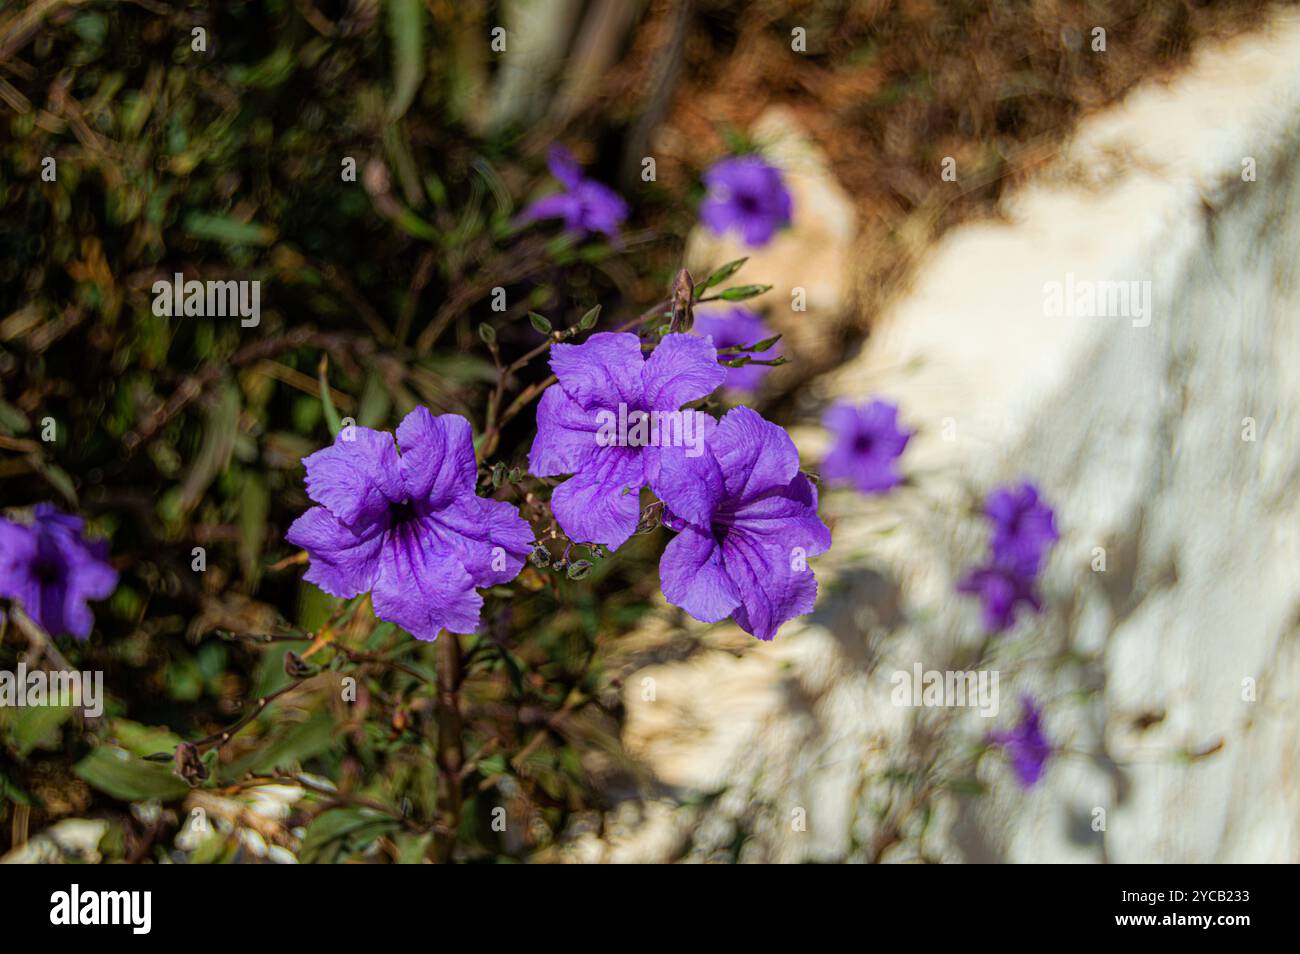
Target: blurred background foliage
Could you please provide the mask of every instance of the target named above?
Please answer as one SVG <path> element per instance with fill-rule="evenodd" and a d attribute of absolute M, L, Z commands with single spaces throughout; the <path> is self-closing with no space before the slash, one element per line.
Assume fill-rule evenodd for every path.
<path fill-rule="evenodd" d="M 108 710 L 99 721 L 59 707 L 0 712 L 0 851 L 131 860 L 503 860 L 528 858 L 571 832 L 601 824 L 600 809 L 652 784 L 619 753 L 619 678 L 633 667 L 611 645 L 641 619 L 657 591 L 658 535 L 639 536 L 613 559 L 577 552 L 595 565 L 588 577 L 536 565 L 488 602 L 483 632 L 460 641 L 454 663 L 374 618 L 365 599 L 343 605 L 307 584 L 283 531 L 308 506 L 299 459 L 330 441 L 329 412 L 385 429 L 418 404 L 467 416 L 481 433 L 498 370 L 476 327 L 487 322 L 507 363 L 543 340 L 526 313 L 540 311 L 562 330 L 599 303 L 605 330 L 663 299 L 694 218 L 699 176 L 771 102 L 793 105 L 852 197 L 863 228 L 856 306 L 836 333 L 851 347 L 938 232 L 966 216 L 991 213 L 1003 188 L 1048 158 L 1075 118 L 1185 57 L 1197 35 L 1238 29 L 1260 4 L 1183 2 L 728 2 L 316 0 L 201 2 L 0 2 L 0 506 L 55 500 L 109 539 L 121 581 L 88 642 L 34 648 L 10 627 L 0 645 L 0 666 L 59 651 L 73 668 L 104 671 Z M 634 207 L 622 249 L 563 238 L 553 227 L 511 228 L 518 206 L 551 186 L 541 159 L 553 141 L 569 144 L 592 176 L 618 186 Z M 188 279 L 261 281 L 261 322 L 154 316 L 152 284 L 180 272 Z M 540 534 L 545 484 L 522 478 L 532 414 L 511 419 L 482 469 L 483 491 L 519 503 Z M 194 788 L 156 756 L 245 720 L 241 733 L 202 755 L 206 780 Z M 818 368 L 805 366 L 763 397 L 775 418 L 793 413 L 791 387 Z M 972 171 L 955 200 L 933 171 L 944 154 Z M 1103 58 L 1088 52 L 1093 25 L 1127 37 Z M 546 377 L 537 360 L 509 380 L 511 396 Z M 808 52 L 790 69 L 790 35 L 806 28 Z M 641 180 L 641 157 L 657 158 L 658 181 Z M 491 48 L 497 26 L 505 26 L 509 54 Z M 505 312 L 490 309 L 494 287 L 507 289 Z M 356 678 L 356 701 L 342 702 L 346 677 Z"/>

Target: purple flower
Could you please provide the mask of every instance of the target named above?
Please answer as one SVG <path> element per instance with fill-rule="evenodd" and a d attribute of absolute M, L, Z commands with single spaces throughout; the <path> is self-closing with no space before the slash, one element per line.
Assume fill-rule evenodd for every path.
<path fill-rule="evenodd" d="M 730 616 L 745 632 L 770 641 L 784 622 L 812 610 L 818 586 L 806 559 L 830 548 L 830 532 L 817 515 L 817 489 L 800 471 L 798 453 L 786 432 L 747 407 L 736 407 L 708 435 L 705 454 L 693 458 L 675 447 L 659 456 L 649 484 L 666 506 L 665 524 L 679 532 L 665 549 L 660 562 L 661 585 L 666 598 L 702 622 L 715 622 Z"/>
<path fill-rule="evenodd" d="M 980 596 L 983 603 L 983 623 L 990 632 L 998 633 L 1008 630 L 1015 624 L 1018 607 L 1023 603 L 1036 612 L 1042 609 L 1036 591 L 1034 577 L 1023 572 L 1021 568 L 994 563 L 971 571 L 958 584 L 957 591 Z"/>
<path fill-rule="evenodd" d="M 853 484 L 861 493 L 882 493 L 901 483 L 901 477 L 896 473 L 895 464 L 913 433 L 898 427 L 897 406 L 876 399 L 869 404 L 858 406 L 842 403 L 833 406 L 824 414 L 823 425 L 833 434 L 833 447 L 821 466 L 822 476 L 831 481 Z"/>
<path fill-rule="evenodd" d="M 79 639 L 86 639 L 93 625 L 93 615 L 86 601 L 107 598 L 115 589 L 119 575 L 107 562 L 108 548 L 106 541 L 88 541 L 83 537 L 84 522 L 78 517 L 61 513 L 52 504 L 45 503 L 34 506 L 30 525 L 0 519 L 0 596 L 11 598 L 51 636 L 70 634 Z"/>
<path fill-rule="evenodd" d="M 703 177 L 709 193 L 700 208 L 700 218 L 706 226 L 719 235 L 731 230 L 737 231 L 747 246 L 754 247 L 766 245 L 778 229 L 790 224 L 792 216 L 792 199 L 783 182 L 780 171 L 756 154 L 721 159 L 709 169 Z"/>
<path fill-rule="evenodd" d="M 614 550 L 634 534 L 640 511 L 638 492 L 646 483 L 647 462 L 657 458 L 664 448 L 625 441 L 612 443 L 601 438 L 602 425 L 612 416 L 620 422 L 655 412 L 676 412 L 683 404 L 707 396 L 723 382 L 725 369 L 718 364 L 716 350 L 708 340 L 685 334 L 667 334 L 648 359 L 643 358 L 640 339 L 631 333 L 596 333 L 580 345 L 558 344 L 551 348 L 550 365 L 559 382 L 544 391 L 537 412 L 537 434 L 529 454 L 529 471 L 538 476 L 574 475 L 553 490 L 552 511 L 564 532 L 575 541 L 603 544 Z M 692 428 L 697 427 L 706 414 L 689 415 Z"/>
<path fill-rule="evenodd" d="M 1036 574 L 1047 551 L 1059 537 L 1052 509 L 1041 502 L 1037 488 L 1030 481 L 1024 481 L 1018 488 L 1002 487 L 990 494 L 985 503 L 985 514 L 993 523 L 991 550 L 995 562 L 1020 568 L 1022 572 L 1031 576 Z"/>
<path fill-rule="evenodd" d="M 371 590 L 374 612 L 379 618 L 397 624 L 419 640 L 434 640 L 441 629 L 468 634 L 476 629 L 483 600 L 475 588 L 507 583 L 519 573 L 531 548 L 533 533 L 511 504 L 476 496 L 477 473 L 469 421 L 452 414 L 435 417 L 425 407 L 417 407 L 397 427 L 400 457 L 392 434 L 354 425 L 341 431 L 333 445 L 304 458 L 308 495 L 319 504 L 295 520 L 285 540 L 308 551 L 312 565 L 303 577 L 330 595 L 346 599 Z"/>
<path fill-rule="evenodd" d="M 722 351 L 730 348 L 752 346 L 772 337 L 772 333 L 758 313 L 742 307 L 733 307 L 723 312 L 713 311 L 700 311 L 695 314 L 693 333 L 711 337 L 716 350 Z M 751 393 L 757 391 L 763 378 L 772 368 L 766 365 L 748 364 L 737 368 L 726 368 L 725 387 L 731 390 Z M 770 360 L 779 356 L 779 348 L 775 345 L 767 350 L 752 353 L 753 359 Z"/>
<path fill-rule="evenodd" d="M 1010 731 L 990 733 L 989 742 L 1004 749 L 1010 758 L 1017 778 L 1022 787 L 1028 789 L 1037 783 L 1041 778 L 1052 749 L 1041 727 L 1041 709 L 1027 693 L 1021 696 L 1023 712 L 1020 722 Z"/>
<path fill-rule="evenodd" d="M 558 145 L 551 148 L 548 158 L 548 164 L 553 176 L 563 185 L 564 191 L 547 196 L 533 203 L 519 216 L 518 224 L 526 224 L 540 219 L 563 218 L 566 231 L 580 238 L 591 232 L 603 233 L 614 241 L 618 241 L 619 225 L 627 218 L 628 208 L 623 199 L 610 188 L 596 181 L 583 178 L 580 168 L 567 150 Z"/>

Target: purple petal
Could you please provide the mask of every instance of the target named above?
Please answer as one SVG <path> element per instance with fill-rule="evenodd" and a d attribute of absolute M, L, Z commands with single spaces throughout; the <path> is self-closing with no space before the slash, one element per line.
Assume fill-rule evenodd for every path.
<path fill-rule="evenodd" d="M 718 362 L 716 349 L 708 339 L 686 334 L 670 334 L 664 338 L 645 363 L 642 373 L 644 392 L 644 407 L 648 410 L 677 410 L 684 404 L 707 396 L 723 383 L 726 370 Z"/>
<path fill-rule="evenodd" d="M 341 598 L 350 598 L 371 589 L 377 569 L 380 549 L 384 538 L 384 531 L 378 526 L 370 528 L 366 535 L 360 537 L 323 507 L 313 507 L 300 516 L 290 527 L 285 538 L 290 544 L 307 550 L 311 564 L 303 578 L 330 595 Z"/>
<path fill-rule="evenodd" d="M 722 235 L 734 226 L 737 221 L 736 209 L 728 202 L 718 198 L 710 198 L 701 203 L 699 213 L 700 219 L 704 225 L 717 235 Z"/>
<path fill-rule="evenodd" d="M 559 385 L 552 385 L 545 390 L 540 400 L 537 413 L 537 433 L 529 453 L 529 472 L 536 476 L 551 476 L 574 473 L 584 468 L 600 448 L 597 442 L 598 423 L 596 413 L 585 409 L 566 394 Z"/>
<path fill-rule="evenodd" d="M 441 544 L 436 535 L 419 521 L 411 521 L 384 535 L 372 594 L 374 613 L 381 619 L 397 624 L 416 638 L 427 641 L 435 640 L 442 628 L 457 633 L 471 633 L 478 627 L 483 600 L 474 587 L 474 582 L 454 550 Z"/>
<path fill-rule="evenodd" d="M 362 528 L 381 522 L 387 513 L 391 502 L 400 501 L 404 495 L 396 449 L 391 434 L 359 426 L 354 426 L 340 431 L 335 443 L 305 458 L 307 491 L 311 499 L 324 506 L 339 520 L 347 525 Z"/>
<path fill-rule="evenodd" d="M 15 596 L 13 589 L 21 578 L 27 576 L 27 569 L 34 560 L 37 548 L 37 534 L 32 528 L 0 518 L 0 596 L 11 597 Z"/>
<path fill-rule="evenodd" d="M 724 568 L 740 594 L 741 604 L 734 612 L 734 619 L 745 631 L 762 640 L 771 640 L 785 621 L 812 611 L 816 599 L 817 585 L 813 571 L 791 546 L 761 537 L 741 528 L 733 528 L 722 545 Z"/>
<path fill-rule="evenodd" d="M 532 549 L 533 533 L 528 523 L 521 518 L 516 507 L 506 502 L 472 496 L 462 498 L 426 518 L 424 524 L 442 544 L 453 549 L 477 586 L 486 587 L 509 582 L 517 576 Z"/>
<path fill-rule="evenodd" d="M 628 208 L 623 199 L 615 192 L 603 184 L 588 180 L 582 182 L 573 193 L 574 207 L 567 223 L 571 231 L 582 232 L 599 232 L 617 240 L 619 225 L 627 218 Z"/>
<path fill-rule="evenodd" d="M 764 419 L 750 408 L 739 406 L 726 414 L 708 444 L 723 471 L 727 495 L 732 498 L 745 499 L 775 488 L 786 488 L 799 473 L 799 456 L 794 444 L 782 428 Z"/>
<path fill-rule="evenodd" d="M 553 513 L 565 533 L 572 541 L 604 544 L 614 551 L 635 532 L 640 510 L 638 491 L 644 483 L 644 471 L 640 453 L 630 448 L 612 447 L 603 449 L 584 470 L 555 488 L 551 500 Z"/>
<path fill-rule="evenodd" d="M 725 495 L 722 471 L 712 454 L 707 452 L 692 458 L 689 448 L 647 448 L 644 454 L 646 476 L 651 489 L 673 515 L 701 528 L 710 528 L 713 514 Z"/>
<path fill-rule="evenodd" d="M 639 340 L 635 334 L 602 332 L 593 335 L 581 345 L 557 344 L 551 348 L 550 365 L 565 392 L 586 410 L 605 408 L 616 409 L 619 403 L 626 403 L 629 409 L 640 408 L 642 397 L 642 370 L 644 363 Z"/>
<path fill-rule="evenodd" d="M 767 545 L 784 547 L 788 550 L 798 546 L 807 557 L 821 554 L 830 548 L 832 534 L 817 514 L 818 497 L 816 487 L 801 473 L 781 492 L 773 493 L 748 500 L 737 508 L 732 518 L 732 525 Z"/>
<path fill-rule="evenodd" d="M 765 245 L 770 241 L 776 230 L 776 226 L 772 218 L 761 214 L 745 215 L 739 219 L 739 230 L 745 244 L 752 248 L 757 248 Z"/>
<path fill-rule="evenodd" d="M 401 446 L 400 472 L 407 498 L 424 502 L 435 508 L 443 506 L 460 495 L 474 494 L 477 470 L 474 453 L 472 430 L 468 421 L 459 415 L 449 414 L 434 417 L 424 406 L 419 406 L 406 416 L 397 429 L 397 438 Z"/>
<path fill-rule="evenodd" d="M 544 196 L 527 206 L 515 220 L 515 225 L 522 225 L 543 219 L 556 218 L 563 218 L 567 221 L 573 216 L 577 207 L 576 203 L 572 196 L 564 192 Z"/>
<path fill-rule="evenodd" d="M 688 526 L 669 542 L 660 560 L 660 578 L 665 597 L 701 622 L 713 623 L 725 618 L 739 605 L 740 598 L 736 588 L 722 564 L 722 551 L 709 533 Z"/>
<path fill-rule="evenodd" d="M 567 190 L 577 189 L 582 180 L 581 168 L 568 150 L 558 144 L 552 146 L 548 152 L 548 166 L 555 179 L 563 184 Z"/>

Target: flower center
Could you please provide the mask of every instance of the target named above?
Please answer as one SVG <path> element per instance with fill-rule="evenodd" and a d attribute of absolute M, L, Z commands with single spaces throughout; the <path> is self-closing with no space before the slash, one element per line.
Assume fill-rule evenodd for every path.
<path fill-rule="evenodd" d="M 61 582 L 64 576 L 64 568 L 62 562 L 51 556 L 40 556 L 31 565 L 31 573 L 42 586 L 52 586 Z"/>
<path fill-rule="evenodd" d="M 419 515 L 411 501 L 390 502 L 388 515 L 390 528 L 399 528 L 417 520 Z"/>
<path fill-rule="evenodd" d="M 739 207 L 742 212 L 748 215 L 752 215 L 760 212 L 760 205 L 757 196 L 750 193 L 742 193 L 737 196 L 737 202 Z"/>
<path fill-rule="evenodd" d="M 866 434 L 856 436 L 853 446 L 854 450 L 857 454 L 868 454 L 871 450 L 873 446 L 873 440 L 871 436 Z"/>

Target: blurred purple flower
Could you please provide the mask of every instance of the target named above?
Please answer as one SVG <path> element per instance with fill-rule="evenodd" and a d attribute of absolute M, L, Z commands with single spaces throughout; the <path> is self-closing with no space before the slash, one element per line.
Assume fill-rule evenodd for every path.
<path fill-rule="evenodd" d="M 958 591 L 979 596 L 983 604 L 983 623 L 990 632 L 998 633 L 1008 630 L 1015 624 L 1018 606 L 1023 603 L 1036 612 L 1041 609 L 1041 603 L 1037 595 L 1034 578 L 1013 566 L 993 564 L 973 570 L 960 580 L 957 587 Z"/>
<path fill-rule="evenodd" d="M 343 429 L 333 445 L 304 458 L 308 495 L 319 504 L 300 516 L 286 532 L 286 541 L 307 551 L 312 565 L 303 577 L 330 595 L 346 599 L 371 590 L 374 612 L 379 618 L 397 624 L 419 640 L 434 640 L 442 629 L 466 634 L 476 630 L 483 601 L 475 589 L 509 582 L 518 574 L 532 548 L 533 532 L 511 504 L 476 496 L 477 470 L 469 421 L 453 413 L 436 417 L 423 407 L 416 407 L 397 427 L 400 457 L 392 434 L 358 426 Z"/>
<path fill-rule="evenodd" d="M 692 458 L 676 448 L 662 453 L 650 475 L 650 486 L 666 505 L 665 524 L 679 533 L 667 546 L 660 561 L 661 584 L 666 598 L 700 621 L 712 623 L 731 616 L 741 628 L 760 639 L 771 640 L 784 622 L 812 610 L 818 586 L 806 559 L 830 548 L 830 532 L 817 515 L 817 489 L 800 471 L 798 453 L 786 432 L 747 407 L 737 407 L 724 416 L 708 437 L 705 454 Z"/>
<path fill-rule="evenodd" d="M 52 504 L 42 503 L 33 507 L 31 524 L 0 519 L 0 596 L 11 598 L 51 636 L 72 635 L 84 641 L 93 626 L 93 615 L 86 601 L 108 598 L 115 589 L 119 575 L 108 563 L 108 546 L 106 540 L 88 541 L 83 536 L 84 522 L 78 517 L 61 513 Z"/>
<path fill-rule="evenodd" d="M 882 493 L 900 484 L 902 479 L 895 470 L 895 465 L 913 433 L 899 428 L 897 406 L 880 400 L 865 405 L 835 404 L 823 416 L 823 424 L 833 435 L 833 445 L 821 468 L 821 475 L 830 481 L 853 484 L 861 493 Z"/>
<path fill-rule="evenodd" d="M 766 245 L 778 229 L 789 225 L 792 219 L 792 199 L 784 184 L 780 170 L 769 164 L 757 154 L 720 159 L 703 176 L 709 194 L 700 206 L 700 220 L 714 232 L 720 235 L 730 230 L 738 232 L 746 245 L 753 247 Z"/>
<path fill-rule="evenodd" d="M 565 230 L 580 238 L 591 232 L 603 233 L 617 243 L 619 235 L 619 225 L 627 218 L 628 208 L 623 199 L 610 188 L 596 181 L 583 178 L 580 168 L 567 150 L 557 145 L 551 148 L 548 158 L 548 164 L 552 174 L 564 187 L 563 191 L 541 198 L 525 209 L 517 220 L 517 224 L 526 224 L 540 219 L 563 218 Z"/>
<path fill-rule="evenodd" d="M 724 311 L 696 311 L 692 332 L 696 334 L 711 337 L 715 348 L 720 351 L 741 346 L 752 346 L 772 337 L 772 332 L 757 313 L 742 307 L 733 307 Z M 724 386 L 730 390 L 748 393 L 757 391 L 763 378 L 772 370 L 771 366 L 747 364 L 737 368 L 727 368 Z M 755 359 L 770 360 L 779 356 L 779 346 L 775 345 L 768 349 L 750 354 Z"/>
<path fill-rule="evenodd" d="M 558 344 L 551 348 L 550 365 L 559 380 L 542 394 L 537 413 L 537 433 L 529 454 L 529 471 L 536 476 L 574 475 L 554 489 L 551 500 L 553 513 L 565 533 L 574 541 L 604 544 L 614 550 L 634 533 L 640 514 L 638 491 L 646 484 L 647 463 L 663 450 L 658 447 L 600 443 L 601 412 L 626 419 L 635 412 L 671 412 L 714 391 L 723 382 L 725 369 L 718 364 L 716 350 L 708 340 L 685 334 L 667 334 L 647 360 L 643 357 L 640 338 L 630 333 L 596 333 L 580 345 Z"/>
<path fill-rule="evenodd" d="M 1041 709 L 1027 693 L 1021 696 L 1023 711 L 1021 719 L 1011 731 L 990 733 L 989 738 L 990 743 L 1004 749 L 1010 759 L 1017 778 L 1022 787 L 1028 789 L 1035 785 L 1042 777 L 1046 763 L 1051 754 L 1051 746 L 1041 728 Z"/>
<path fill-rule="evenodd" d="M 1031 576 L 1037 573 L 1047 551 L 1060 536 L 1056 530 L 1053 510 L 1041 502 L 1038 490 L 1033 483 L 1024 480 L 1019 487 L 1003 487 L 995 489 L 985 501 L 985 514 L 993 523 L 991 550 L 995 562 L 1017 567 L 1024 573 Z"/>

